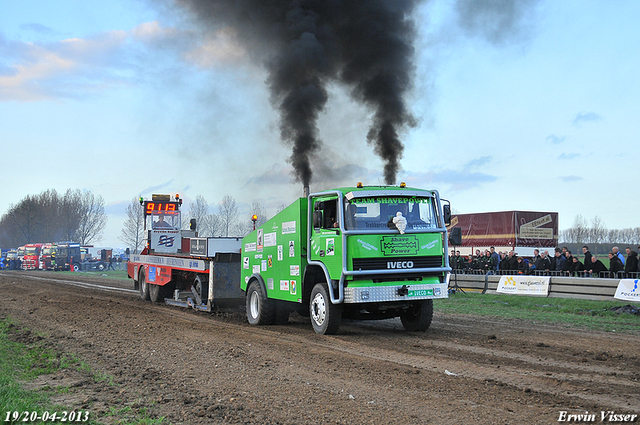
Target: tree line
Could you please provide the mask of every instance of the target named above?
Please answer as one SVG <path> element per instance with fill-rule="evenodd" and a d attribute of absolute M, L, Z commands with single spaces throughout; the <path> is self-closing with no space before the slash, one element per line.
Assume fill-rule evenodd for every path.
<path fill-rule="evenodd" d="M 640 227 L 619 229 L 607 229 L 602 219 L 597 216 L 589 223 L 582 215 L 577 215 L 574 220 L 573 225 L 569 228 L 560 232 L 559 236 L 561 243 L 596 244 L 605 243 L 613 243 L 635 245 L 640 243 Z"/>
<path fill-rule="evenodd" d="M 252 215 L 257 215 L 256 228 L 268 220 L 266 209 L 260 202 L 253 202 L 247 216 L 241 216 L 236 200 L 230 195 L 225 196 L 217 205 L 210 205 L 203 196 L 198 195 L 185 212 L 183 210 L 181 228 L 186 229 L 190 228 L 191 219 L 195 219 L 199 237 L 244 237 L 252 231 L 254 223 L 251 219 Z M 126 209 L 127 218 L 124 223 L 119 239 L 136 252 L 140 252 L 143 247 L 145 239 L 144 228 L 143 207 L 140 203 L 139 198 L 133 198 Z M 287 205 L 281 205 L 277 212 L 282 211 Z"/>
<path fill-rule="evenodd" d="M 104 201 L 101 195 L 95 195 L 89 191 L 74 190 L 68 189 L 64 194 L 60 194 L 53 188 L 36 195 L 28 195 L 15 205 L 10 205 L 9 210 L 0 217 L 0 246 L 14 248 L 30 243 L 40 243 L 66 241 L 78 242 L 84 246 L 100 240 L 107 221 L 107 217 L 104 210 Z"/>

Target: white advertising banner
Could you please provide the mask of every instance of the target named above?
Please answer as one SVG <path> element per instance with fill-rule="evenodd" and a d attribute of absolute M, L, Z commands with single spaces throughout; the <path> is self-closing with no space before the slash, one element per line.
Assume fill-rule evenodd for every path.
<path fill-rule="evenodd" d="M 615 293 L 614 298 L 627 301 L 631 301 L 640 302 L 640 290 L 638 289 L 638 285 L 639 279 L 622 279 L 619 283 Z"/>
<path fill-rule="evenodd" d="M 550 277 L 538 276 L 508 276 L 506 275 L 501 277 L 497 287 L 497 292 L 500 293 L 522 295 L 540 295 L 547 296 L 549 293 L 550 286 L 549 288 Z"/>

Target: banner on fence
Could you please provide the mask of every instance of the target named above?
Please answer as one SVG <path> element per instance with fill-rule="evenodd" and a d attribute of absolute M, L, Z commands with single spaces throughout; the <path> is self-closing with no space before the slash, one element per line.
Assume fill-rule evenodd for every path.
<path fill-rule="evenodd" d="M 547 296 L 549 293 L 549 288 L 550 277 L 538 276 L 511 276 L 505 275 L 501 277 L 497 287 L 497 292 L 500 293 L 522 295 L 542 295 Z"/>
<path fill-rule="evenodd" d="M 627 301 L 631 301 L 640 302 L 640 290 L 638 286 L 639 279 L 622 279 L 619 283 L 615 293 L 614 298 Z"/>

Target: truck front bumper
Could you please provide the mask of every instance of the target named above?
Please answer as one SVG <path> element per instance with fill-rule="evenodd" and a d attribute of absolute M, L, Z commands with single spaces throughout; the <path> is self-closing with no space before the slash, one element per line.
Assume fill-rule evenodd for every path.
<path fill-rule="evenodd" d="M 406 285 L 376 286 L 352 287 L 347 286 L 344 290 L 344 302 L 349 304 L 360 303 L 406 301 L 429 299 L 440 299 L 448 297 L 448 283 L 443 283 Z"/>

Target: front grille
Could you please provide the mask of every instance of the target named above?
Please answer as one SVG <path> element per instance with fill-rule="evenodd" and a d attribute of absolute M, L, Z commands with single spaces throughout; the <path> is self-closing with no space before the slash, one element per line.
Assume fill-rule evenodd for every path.
<path fill-rule="evenodd" d="M 442 256 L 420 256 L 418 257 L 394 257 L 372 258 L 353 258 L 353 271 L 366 270 L 407 270 L 423 268 L 437 268 L 442 267 Z"/>

